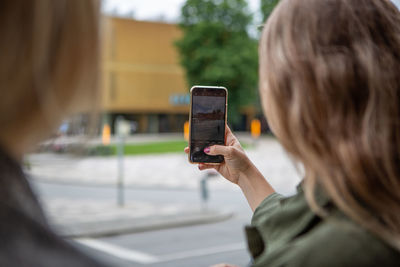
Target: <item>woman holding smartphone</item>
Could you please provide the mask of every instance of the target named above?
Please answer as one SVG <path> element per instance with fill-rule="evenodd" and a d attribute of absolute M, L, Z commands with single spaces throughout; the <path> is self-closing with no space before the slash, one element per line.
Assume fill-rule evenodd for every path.
<path fill-rule="evenodd" d="M 246 228 L 249 249 L 254 261 L 252 266 L 394 266 L 400 266 L 400 12 L 389 0 L 281 0 L 265 25 L 260 43 L 260 92 L 265 114 L 275 135 L 294 160 L 302 164 L 304 171 L 304 179 L 298 187 L 298 193 L 292 197 L 286 198 L 275 192 L 262 175 L 246 156 L 238 141 L 228 128 L 226 146 L 213 146 L 204 149 L 208 155 L 223 155 L 226 161 L 219 165 L 198 164 L 201 171 L 213 167 L 223 176 L 240 187 L 254 212 L 251 225 Z"/>

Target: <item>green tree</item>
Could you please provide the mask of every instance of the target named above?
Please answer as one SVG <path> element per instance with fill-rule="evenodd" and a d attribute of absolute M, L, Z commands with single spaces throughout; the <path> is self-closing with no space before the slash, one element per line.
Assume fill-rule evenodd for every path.
<path fill-rule="evenodd" d="M 176 42 L 177 47 L 180 54 L 181 64 L 185 68 L 187 81 L 191 85 L 218 85 L 227 87 L 229 92 L 228 103 L 228 120 L 233 123 L 238 122 L 240 107 L 251 104 L 256 102 L 258 56 L 257 51 L 257 41 L 248 34 L 248 28 L 252 21 L 252 17 L 245 0 L 187 0 L 181 11 L 181 21 L 180 26 L 183 32 L 182 38 Z"/>
<path fill-rule="evenodd" d="M 275 7 L 279 1 L 280 0 L 261 0 L 261 10 L 263 18 L 263 24 L 272 12 Z"/>

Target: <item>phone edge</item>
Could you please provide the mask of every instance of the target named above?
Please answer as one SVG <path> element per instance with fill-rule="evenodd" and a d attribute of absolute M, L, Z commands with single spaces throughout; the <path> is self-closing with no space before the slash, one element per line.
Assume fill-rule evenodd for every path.
<path fill-rule="evenodd" d="M 224 137 L 224 143 L 226 146 L 226 134 L 227 120 L 227 116 L 228 92 L 227 88 L 223 86 L 209 86 L 195 85 L 191 87 L 190 92 L 190 101 L 189 120 L 189 133 L 188 148 L 189 146 L 188 160 L 190 164 L 196 164 L 203 163 L 205 162 L 193 162 L 190 157 L 191 151 L 191 130 L 192 104 L 192 97 L 193 89 L 198 88 L 196 87 L 205 88 L 217 88 L 225 90 L 226 95 L 225 104 L 225 118 Z M 222 163 L 205 163 L 208 164 L 213 165 L 218 165 Z"/>

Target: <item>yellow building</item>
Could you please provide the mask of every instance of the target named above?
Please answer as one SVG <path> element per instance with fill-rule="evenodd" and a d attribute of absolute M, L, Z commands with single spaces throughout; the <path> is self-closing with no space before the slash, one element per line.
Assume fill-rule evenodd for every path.
<path fill-rule="evenodd" d="M 103 64 L 103 98 L 102 109 L 104 113 L 104 118 L 113 128 L 116 117 L 122 114 L 125 119 L 132 121 L 138 132 L 160 132 L 181 131 L 184 123 L 188 118 L 189 104 L 188 86 L 185 81 L 184 71 L 179 64 L 179 55 L 173 43 L 179 38 L 181 33 L 177 25 L 155 22 L 138 21 L 127 19 L 108 17 L 105 24 L 105 42 Z"/>

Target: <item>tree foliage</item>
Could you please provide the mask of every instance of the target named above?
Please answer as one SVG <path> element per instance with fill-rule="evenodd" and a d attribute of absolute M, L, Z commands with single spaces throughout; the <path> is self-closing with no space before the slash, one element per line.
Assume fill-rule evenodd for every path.
<path fill-rule="evenodd" d="M 261 0 L 261 10 L 263 17 L 263 24 L 272 12 L 276 5 L 278 4 L 279 0 Z"/>
<path fill-rule="evenodd" d="M 180 54 L 181 64 L 185 70 L 188 83 L 192 85 L 218 85 L 227 87 L 229 92 L 228 117 L 232 123 L 238 122 L 239 107 L 255 102 L 257 85 L 257 41 L 249 36 L 247 29 L 253 20 L 245 0 L 187 0 L 181 11 L 181 21 L 180 26 L 183 32 L 182 38 L 176 42 L 177 47 Z"/>

